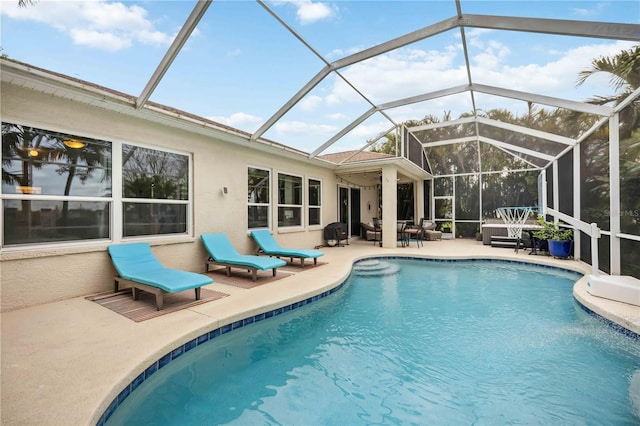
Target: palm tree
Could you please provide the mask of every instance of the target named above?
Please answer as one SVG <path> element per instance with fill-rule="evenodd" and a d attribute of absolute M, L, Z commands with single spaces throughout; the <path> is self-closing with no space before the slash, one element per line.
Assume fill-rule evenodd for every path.
<path fill-rule="evenodd" d="M 600 57 L 593 60 L 590 69 L 581 71 L 577 81 L 577 85 L 581 85 L 591 76 L 597 73 L 602 72 L 610 74 L 610 81 L 616 91 L 624 89 L 622 95 L 605 97 L 599 96 L 595 98 L 606 103 L 622 99 L 624 94 L 629 94 L 640 86 L 640 45 L 619 53 L 612 57 Z"/>
<path fill-rule="evenodd" d="M 590 77 L 598 73 L 606 73 L 610 75 L 610 81 L 617 94 L 606 96 L 597 96 L 587 101 L 599 105 L 611 104 L 616 105 L 623 101 L 637 89 L 640 87 L 640 44 L 628 50 L 624 50 L 612 57 L 600 57 L 593 60 L 590 69 L 581 71 L 577 81 L 577 85 L 581 85 Z M 637 126 L 640 116 L 640 99 L 636 98 L 629 108 L 625 108 L 620 115 L 620 139 L 628 138 Z"/>
<path fill-rule="evenodd" d="M 619 136 L 620 142 L 620 173 L 621 225 L 622 232 L 636 235 L 640 234 L 640 218 L 636 215 L 640 208 L 640 99 L 636 98 L 632 103 L 620 112 Z M 600 57 L 592 61 L 591 68 L 580 72 L 577 84 L 581 85 L 590 77 L 597 73 L 606 73 L 610 75 L 610 81 L 617 94 L 609 96 L 597 96 L 588 101 L 599 105 L 610 104 L 616 105 L 629 97 L 640 85 L 640 44 L 610 57 Z M 609 189 L 608 170 L 601 170 L 600 173 L 595 173 L 591 179 L 594 190 L 608 193 L 600 198 L 607 203 Z M 627 264 L 632 265 L 627 272 L 636 276 L 640 276 L 640 255 L 629 252 L 627 256 Z M 603 125 L 604 135 L 599 136 L 604 142 L 594 146 L 600 158 L 608 158 L 606 138 L 609 129 Z M 602 167 L 607 161 L 601 161 L 592 168 Z"/>
<path fill-rule="evenodd" d="M 388 133 L 383 137 L 386 139 L 377 143 L 372 146 L 371 151 L 374 152 L 389 154 L 394 155 L 396 154 L 396 133 Z"/>

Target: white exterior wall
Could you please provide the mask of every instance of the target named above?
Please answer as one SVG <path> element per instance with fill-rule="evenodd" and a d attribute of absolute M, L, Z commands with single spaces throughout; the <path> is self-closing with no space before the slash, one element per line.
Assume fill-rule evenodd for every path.
<path fill-rule="evenodd" d="M 204 233 L 225 232 L 240 253 L 254 253 L 257 249 L 247 232 L 247 167 L 250 165 L 272 170 L 272 229 L 280 243 L 286 246 L 311 248 L 323 242 L 322 227 L 336 219 L 337 181 L 331 169 L 278 155 L 224 142 L 197 134 L 98 108 L 4 84 L 1 88 L 1 108 L 3 121 L 111 141 L 115 141 L 183 151 L 193 153 L 193 235 L 152 237 L 141 240 L 151 242 L 153 252 L 165 266 L 203 273 L 206 255 L 198 236 Z M 77 243 L 26 249 L 4 249 L 0 252 L 1 310 L 6 311 L 37 304 L 87 295 L 112 289 L 114 270 L 106 250 L 108 242 Z M 305 187 L 303 199 L 305 224 L 307 213 L 307 177 L 322 180 L 322 225 L 311 229 L 305 226 L 298 230 L 277 233 L 277 172 L 304 176 Z M 228 195 L 221 195 L 224 185 L 229 189 Z"/>
<path fill-rule="evenodd" d="M 377 188 L 366 187 L 361 190 L 361 203 L 360 207 L 361 213 L 361 221 L 367 223 L 373 223 L 373 218 L 378 217 L 378 193 Z"/>

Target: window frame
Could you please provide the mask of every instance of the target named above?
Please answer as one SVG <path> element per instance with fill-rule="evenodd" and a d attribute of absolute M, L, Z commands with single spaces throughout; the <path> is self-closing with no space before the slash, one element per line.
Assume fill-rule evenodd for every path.
<path fill-rule="evenodd" d="M 145 240 L 152 238 L 182 237 L 193 235 L 193 158 L 193 153 L 141 143 L 135 143 L 127 141 L 119 141 L 118 176 L 119 183 L 116 204 L 119 208 L 119 212 L 117 224 L 119 225 L 118 235 L 122 241 Z M 124 145 L 128 145 L 150 150 L 165 152 L 187 157 L 188 166 L 187 169 L 187 200 L 164 199 L 138 198 L 124 197 L 124 183 L 122 159 Z M 124 235 L 125 211 L 124 207 L 125 203 L 138 204 L 181 205 L 186 205 L 185 220 L 185 232 L 150 234 L 146 234 L 127 236 Z"/>
<path fill-rule="evenodd" d="M 193 153 L 150 144 L 141 143 L 84 132 L 72 131 L 55 126 L 33 123 L 23 120 L 15 120 L 10 117 L 3 117 L 2 123 L 34 128 L 45 132 L 58 133 L 76 139 L 90 139 L 110 144 L 111 152 L 111 196 L 46 195 L 30 194 L 7 194 L 0 189 L 0 242 L 0 251 L 7 253 L 40 250 L 89 247 L 93 246 L 103 247 L 105 243 L 111 244 L 123 242 L 177 239 L 191 238 L 193 234 L 193 170 L 194 164 Z M 94 202 L 104 202 L 109 205 L 108 238 L 84 239 L 57 241 L 29 242 L 30 243 L 5 245 L 4 226 L 5 228 L 4 200 L 49 201 Z M 187 200 L 153 200 L 123 197 L 122 155 L 123 145 L 128 145 L 186 156 L 188 163 L 187 177 L 188 181 Z M 183 204 L 187 206 L 185 215 L 186 227 L 184 233 L 151 234 L 125 237 L 123 233 L 124 216 L 124 202 L 150 202 L 166 204 Z"/>
<path fill-rule="evenodd" d="M 323 194 L 322 190 L 323 186 L 323 182 L 322 179 L 313 177 L 307 177 L 307 217 L 307 225 L 309 229 L 319 229 L 323 227 Z M 319 185 L 318 193 L 319 201 L 319 205 L 312 205 L 310 193 L 311 189 L 311 181 L 316 181 Z M 310 224 L 311 214 L 311 209 L 318 210 L 319 223 L 315 224 Z"/>
<path fill-rule="evenodd" d="M 25 193 L 5 193 L 0 187 L 0 251 L 5 252 L 15 252 L 38 249 L 45 249 L 65 247 L 77 247 L 91 245 L 100 245 L 114 240 L 113 225 L 114 204 L 113 189 L 110 196 L 82 195 L 65 195 Z M 82 202 L 102 202 L 107 204 L 109 217 L 107 234 L 107 238 L 74 239 L 55 241 L 55 240 L 35 242 L 28 242 L 5 245 L 5 219 L 4 204 L 5 200 L 12 200 L 34 202 L 44 201 L 51 202 L 67 202 L 71 203 Z M 111 182 L 113 186 L 113 176 L 114 142 L 98 135 L 73 133 L 55 126 L 44 126 L 40 123 L 34 123 L 22 120 L 15 120 L 10 117 L 3 117 L 0 123 L 36 129 L 43 132 L 65 136 L 69 136 L 69 139 L 90 140 L 110 145 L 111 167 Z"/>
<path fill-rule="evenodd" d="M 274 189 L 276 195 L 276 199 L 275 203 L 276 207 L 276 218 L 275 222 L 278 230 L 288 231 L 293 230 L 300 230 L 304 229 L 305 223 L 305 213 L 304 209 L 305 205 L 305 193 L 304 186 L 306 182 L 303 175 L 281 171 L 277 171 L 277 184 Z M 280 204 L 280 175 L 288 176 L 300 179 L 300 204 Z M 279 213 L 281 208 L 285 208 L 298 209 L 300 216 L 299 224 L 289 225 L 280 225 L 280 215 Z"/>
<path fill-rule="evenodd" d="M 257 166 L 249 164 L 247 167 L 247 181 L 246 179 L 247 187 L 247 193 L 249 196 L 249 170 L 252 169 L 259 170 L 267 172 L 268 176 L 268 185 L 267 192 L 269 199 L 267 203 L 251 202 L 248 195 L 247 204 L 247 218 L 246 222 L 248 230 L 271 229 L 272 219 L 272 202 L 273 196 L 272 189 L 273 185 L 272 184 L 273 174 L 271 169 L 266 167 Z M 251 227 L 249 222 L 250 218 L 249 209 L 252 207 L 265 207 L 267 211 L 267 227 Z"/>

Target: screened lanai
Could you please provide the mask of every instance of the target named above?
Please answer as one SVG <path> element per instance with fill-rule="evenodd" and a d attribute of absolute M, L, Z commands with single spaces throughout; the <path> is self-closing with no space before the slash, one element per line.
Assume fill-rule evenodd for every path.
<path fill-rule="evenodd" d="M 380 186 L 381 195 L 393 193 L 398 183 L 414 183 L 415 216 L 429 217 L 440 223 L 452 222 L 455 236 L 474 237 L 483 221 L 494 216 L 497 208 L 505 206 L 535 206 L 538 212 L 584 230 L 596 223 L 595 246 L 585 231 L 576 234 L 575 256 L 592 263 L 596 246 L 598 267 L 608 273 L 640 275 L 640 189 L 637 54 L 621 85 L 611 81 L 609 72 L 580 77 L 599 58 L 614 58 L 622 52 L 638 52 L 640 4 L 632 0 L 603 5 L 595 2 L 504 2 L 447 0 L 435 2 L 209 2 L 25 2 L 27 7 L 2 2 L 3 53 L 12 58 L 134 95 L 118 107 L 152 111 L 159 103 L 194 115 L 204 129 L 225 126 L 242 131 L 249 142 L 283 145 L 308 158 L 332 162 L 339 182 L 356 187 Z M 371 160 L 354 162 L 359 154 L 374 149 L 407 160 L 389 188 L 383 188 L 383 166 Z M 31 35 L 36 29 L 42 35 L 36 43 Z"/>

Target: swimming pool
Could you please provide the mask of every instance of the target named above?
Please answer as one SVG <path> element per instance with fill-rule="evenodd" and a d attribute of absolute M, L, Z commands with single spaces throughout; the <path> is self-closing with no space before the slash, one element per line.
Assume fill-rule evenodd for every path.
<path fill-rule="evenodd" d="M 301 308 L 237 329 L 196 347 L 158 370 L 123 400 L 106 424 L 469 424 L 539 423 L 583 424 L 638 424 L 640 373 L 640 346 L 636 340 L 615 331 L 581 309 L 572 298 L 572 286 L 581 275 L 557 269 L 502 261 L 430 261 L 393 258 L 381 260 L 398 271 L 367 276 L 368 269 L 352 274 L 341 290 Z"/>

